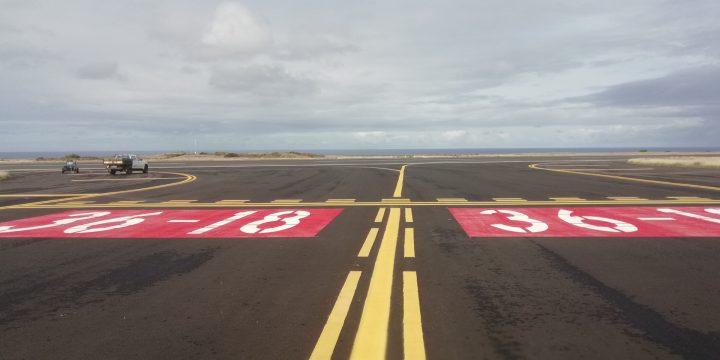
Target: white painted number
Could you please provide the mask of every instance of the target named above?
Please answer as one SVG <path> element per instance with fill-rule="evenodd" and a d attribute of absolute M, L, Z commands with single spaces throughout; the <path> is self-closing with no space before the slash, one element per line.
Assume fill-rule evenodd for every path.
<path fill-rule="evenodd" d="M 718 219 L 702 215 L 691 213 L 686 212 L 674 209 L 666 208 L 659 208 L 658 211 L 666 213 L 670 213 L 684 216 L 692 218 L 720 224 L 720 219 Z M 709 208 L 711 209 L 705 209 L 706 212 L 720 215 L 720 209 L 715 209 Z"/>
<path fill-rule="evenodd" d="M 142 217 L 162 214 L 162 210 L 158 212 L 150 213 L 126 216 L 98 221 L 86 224 L 78 225 L 67 229 L 63 232 L 70 234 L 76 233 L 80 234 L 89 233 L 93 233 L 123 228 L 141 223 L 146 220 Z M 102 225 L 117 223 L 119 224 L 110 226 L 95 228 L 91 228 L 94 226 Z"/>
<path fill-rule="evenodd" d="M 531 225 L 524 227 L 520 227 L 501 224 L 490 224 L 494 227 L 502 230 L 519 233 L 527 233 L 525 232 L 535 233 L 542 232 L 548 229 L 548 225 L 540 220 L 533 219 L 522 213 L 510 210 L 484 210 L 480 214 L 489 215 L 500 213 L 512 216 L 507 217 L 508 220 L 522 222 L 526 223 Z"/>
<path fill-rule="evenodd" d="M 79 221 L 91 219 L 100 217 L 105 216 L 111 213 L 107 211 L 99 211 L 97 212 L 93 212 L 74 214 L 69 215 L 69 217 L 65 219 L 57 220 L 50 224 L 30 227 L 22 228 L 15 228 L 12 226 L 4 226 L 0 227 L 0 233 L 9 233 L 25 231 L 41 229 L 70 224 Z"/>
<path fill-rule="evenodd" d="M 300 220 L 310 215 L 311 212 L 299 210 L 297 211 L 283 211 L 267 215 L 265 218 L 245 225 L 239 229 L 243 232 L 250 234 L 264 234 L 277 232 L 289 229 L 299 224 Z M 275 222 L 277 221 L 281 221 L 285 223 L 283 224 L 272 228 L 260 229 L 259 226 L 268 223 Z M 296 214 L 294 216 L 283 218 L 279 216 L 292 214 Z"/>
<path fill-rule="evenodd" d="M 562 220 L 572 225 L 588 229 L 606 232 L 623 232 L 628 233 L 638 231 L 637 227 L 631 224 L 618 220 L 603 217 L 591 216 L 573 216 L 572 211 L 561 209 L 558 213 L 558 217 Z M 595 225 L 584 222 L 587 220 L 610 223 L 613 227 Z"/>
<path fill-rule="evenodd" d="M 199 229 L 193 231 L 188 233 L 194 235 L 201 234 L 228 224 L 232 222 L 240 219 L 252 214 L 256 213 L 256 211 L 242 211 L 244 212 L 239 212 L 234 215 L 233 216 Z"/>

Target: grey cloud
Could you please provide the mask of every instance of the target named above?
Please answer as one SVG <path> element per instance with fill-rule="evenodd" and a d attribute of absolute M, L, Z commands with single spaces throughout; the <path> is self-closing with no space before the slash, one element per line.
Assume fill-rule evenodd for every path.
<path fill-rule="evenodd" d="M 676 72 L 659 78 L 630 82 L 613 86 L 599 93 L 577 99 L 604 106 L 656 107 L 663 106 L 681 106 L 708 107 L 720 105 L 720 66 L 709 66 Z"/>
<path fill-rule="evenodd" d="M 98 62 L 87 64 L 79 68 L 76 73 L 79 78 L 84 79 L 96 80 L 113 79 L 120 79 L 121 76 L 118 70 L 119 66 L 116 62 Z"/>
<path fill-rule="evenodd" d="M 291 96 L 312 94 L 318 90 L 317 84 L 310 78 L 292 74 L 283 67 L 276 65 L 255 65 L 245 67 L 229 69 L 225 68 L 217 68 L 212 71 L 209 83 L 214 88 L 222 91 L 240 93 L 252 93 L 256 95 L 267 96 Z"/>

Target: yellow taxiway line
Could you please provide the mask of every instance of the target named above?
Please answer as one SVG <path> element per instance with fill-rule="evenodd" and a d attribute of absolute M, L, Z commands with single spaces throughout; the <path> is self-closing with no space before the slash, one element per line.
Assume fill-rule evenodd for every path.
<path fill-rule="evenodd" d="M 403 165 L 400 170 L 396 186 L 393 195 L 394 198 L 400 198 L 402 194 L 403 183 L 404 179 L 405 170 L 407 166 L 408 165 Z"/>
<path fill-rule="evenodd" d="M 568 169 L 556 169 L 541 167 L 539 163 L 535 163 L 528 166 L 533 169 L 549 171 L 561 173 L 581 175 L 600 177 L 618 180 L 648 183 L 652 184 L 682 187 L 699 189 L 716 191 L 720 191 L 720 187 L 676 182 L 671 182 L 667 181 L 646 179 L 623 176 L 586 172 Z"/>
<path fill-rule="evenodd" d="M 331 359 L 341 331 L 350 308 L 361 275 L 361 271 L 350 271 L 332 310 L 320 336 L 310 357 L 311 360 L 327 360 Z"/>
<path fill-rule="evenodd" d="M 350 358 L 354 360 L 379 359 L 384 359 L 386 354 L 390 316 L 391 296 L 396 252 L 400 222 L 400 208 L 391 208 L 389 214 L 387 225 L 379 248 L 362 313 L 359 326 L 352 349 Z"/>

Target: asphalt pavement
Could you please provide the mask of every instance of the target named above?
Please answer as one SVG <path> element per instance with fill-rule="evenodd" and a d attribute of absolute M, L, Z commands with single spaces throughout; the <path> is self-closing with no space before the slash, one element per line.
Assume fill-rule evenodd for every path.
<path fill-rule="evenodd" d="M 710 169 L 631 166 L 621 156 L 533 157 L 437 158 L 182 162 L 152 164 L 149 174 L 110 175 L 94 163 L 81 164 L 81 174 L 61 174 L 57 165 L 0 165 L 11 177 L 0 182 L 0 359 L 546 359 L 672 359 L 718 359 L 720 344 L 720 172 Z"/>

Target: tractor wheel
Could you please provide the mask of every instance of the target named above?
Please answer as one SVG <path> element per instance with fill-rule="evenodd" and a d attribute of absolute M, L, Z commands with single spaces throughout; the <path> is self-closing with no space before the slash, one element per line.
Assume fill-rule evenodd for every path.
<path fill-rule="evenodd" d="M 75 173 L 78 174 L 79 174 L 80 170 L 79 172 L 79 168 L 77 169 L 76 169 Z"/>
<path fill-rule="evenodd" d="M 146 164 L 143 169 L 143 173 L 146 174 L 148 173 L 149 168 L 147 164 Z"/>
<path fill-rule="evenodd" d="M 128 168 L 127 170 L 126 168 L 126 174 L 129 175 L 133 173 L 133 169 L 132 168 Z"/>
<path fill-rule="evenodd" d="M 116 174 L 116 170 L 111 170 L 109 171 L 111 175 L 115 175 Z"/>

